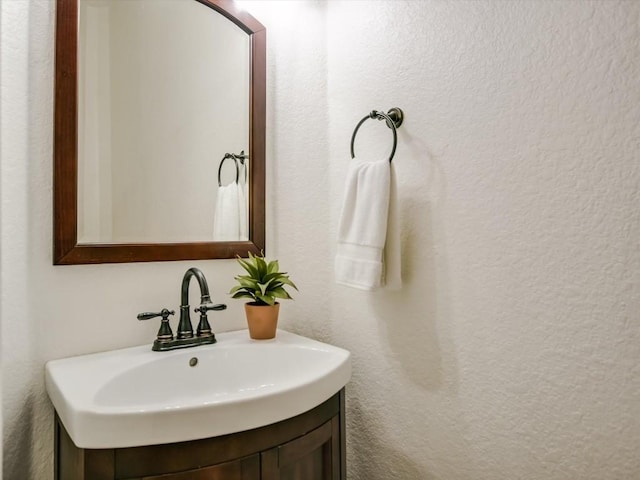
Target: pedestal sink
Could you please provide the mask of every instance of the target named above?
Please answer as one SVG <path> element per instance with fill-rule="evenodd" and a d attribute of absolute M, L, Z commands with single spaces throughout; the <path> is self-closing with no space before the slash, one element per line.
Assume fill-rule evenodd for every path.
<path fill-rule="evenodd" d="M 178 442 L 222 435 L 264 426 L 298 415 L 318 405 L 340 390 L 349 380 L 351 373 L 350 354 L 346 350 L 281 330 L 274 340 L 260 341 L 250 340 L 247 330 L 217 334 L 218 343 L 168 352 L 152 352 L 149 345 L 52 361 L 46 364 L 46 388 L 59 417 L 76 446 L 91 449 L 128 447 Z"/>

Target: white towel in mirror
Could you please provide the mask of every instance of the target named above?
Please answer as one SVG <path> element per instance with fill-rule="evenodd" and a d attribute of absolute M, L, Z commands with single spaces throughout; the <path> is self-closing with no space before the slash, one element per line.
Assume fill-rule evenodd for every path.
<path fill-rule="evenodd" d="M 247 205 L 243 189 L 237 183 L 233 182 L 230 184 L 218 187 L 217 199 L 214 217 L 213 236 L 214 241 L 236 241 L 248 239 L 247 230 Z"/>

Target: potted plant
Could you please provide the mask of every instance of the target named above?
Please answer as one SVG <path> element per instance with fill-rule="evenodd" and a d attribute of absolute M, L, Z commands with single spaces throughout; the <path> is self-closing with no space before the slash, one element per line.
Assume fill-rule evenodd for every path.
<path fill-rule="evenodd" d="M 292 299 L 285 289 L 287 285 L 297 290 L 296 286 L 285 272 L 280 272 L 277 260 L 267 261 L 263 255 L 254 255 L 249 252 L 247 260 L 237 256 L 237 260 L 247 273 L 234 277 L 238 284 L 229 291 L 233 298 L 247 298 L 251 300 L 244 305 L 249 329 L 250 337 L 254 339 L 268 339 L 275 338 L 279 311 L 279 304 L 275 299 Z"/>

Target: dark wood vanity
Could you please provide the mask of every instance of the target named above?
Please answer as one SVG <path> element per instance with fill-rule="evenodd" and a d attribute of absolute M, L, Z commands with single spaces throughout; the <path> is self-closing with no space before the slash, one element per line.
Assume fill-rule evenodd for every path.
<path fill-rule="evenodd" d="M 75 446 L 57 416 L 55 422 L 55 480 L 293 480 L 346 480 L 344 394 L 343 389 L 320 405 L 298 416 L 273 424 L 251 430 L 212 438 L 162 445 L 109 449 L 83 449 Z"/>

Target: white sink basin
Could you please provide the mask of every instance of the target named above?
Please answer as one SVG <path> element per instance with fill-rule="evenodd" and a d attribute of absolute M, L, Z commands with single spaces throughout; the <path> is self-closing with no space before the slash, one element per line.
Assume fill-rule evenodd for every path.
<path fill-rule="evenodd" d="M 168 443 L 199 439 L 241 431 L 267 425 L 303 413 L 328 399 L 348 382 L 351 374 L 350 353 L 343 349 L 280 330 L 274 340 L 252 341 L 246 330 L 216 334 L 217 344 L 164 352 L 153 352 L 149 345 L 52 361 L 46 363 L 46 388 L 62 422 L 75 444 L 82 448 L 116 448 Z M 197 364 L 190 367 L 190 360 L 196 358 Z"/>

